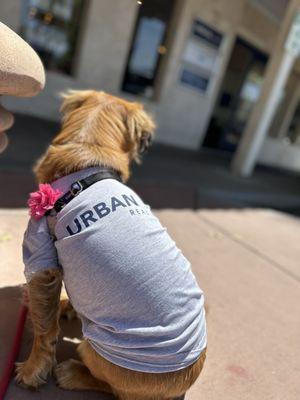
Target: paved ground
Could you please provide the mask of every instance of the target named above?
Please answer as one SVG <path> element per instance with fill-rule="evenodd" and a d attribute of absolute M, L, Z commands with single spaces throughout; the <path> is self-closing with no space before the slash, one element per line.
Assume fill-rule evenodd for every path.
<path fill-rule="evenodd" d="M 142 165 L 134 168 L 133 177 L 129 183 L 150 204 L 156 208 L 224 208 L 263 207 L 277 209 L 288 212 L 300 214 L 300 175 L 260 167 L 256 168 L 254 175 L 250 178 L 245 179 L 233 176 L 230 172 L 230 155 L 212 151 L 191 152 L 159 146 L 153 146 L 145 157 Z M 59 128 L 58 124 L 29 116 L 17 115 L 15 124 L 9 132 L 10 145 L 0 158 L 0 207 L 24 207 L 28 194 L 35 186 L 34 179 L 31 171 L 33 162 L 41 155 Z"/>
<path fill-rule="evenodd" d="M 300 234 L 300 219 L 269 210 L 245 210 L 241 211 L 233 210 L 226 211 L 218 210 L 213 211 L 165 210 L 156 213 L 192 263 L 195 274 L 205 292 L 209 306 L 208 325 L 209 342 L 207 363 L 203 374 L 187 395 L 188 400 L 299 400 L 300 354 L 299 340 L 300 334 L 300 270 L 299 266 L 300 252 L 298 241 Z M 13 332 L 19 303 L 18 285 L 23 282 L 20 250 L 22 233 L 26 223 L 26 212 L 22 210 L 0 210 L 0 368 L 2 368 Z M 72 393 L 58 390 L 52 381 L 38 392 L 28 392 L 11 384 L 6 400 L 23 399 L 113 399 L 104 395 L 80 392 Z M 64 324 L 63 338 L 58 349 L 58 360 L 64 360 L 74 353 L 74 344 L 69 340 L 78 335 L 78 327 Z M 29 349 L 31 334 L 27 329 L 20 358 L 24 358 Z"/>

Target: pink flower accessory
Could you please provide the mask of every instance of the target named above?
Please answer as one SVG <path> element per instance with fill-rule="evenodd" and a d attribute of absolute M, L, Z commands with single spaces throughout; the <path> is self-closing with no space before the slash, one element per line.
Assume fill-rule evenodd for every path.
<path fill-rule="evenodd" d="M 51 210 L 54 206 L 55 202 L 60 198 L 63 193 L 57 189 L 53 189 L 50 184 L 39 184 L 39 190 L 35 192 L 30 193 L 30 196 L 27 203 L 30 209 L 30 214 L 34 219 L 38 220 L 42 218 L 48 210 Z"/>

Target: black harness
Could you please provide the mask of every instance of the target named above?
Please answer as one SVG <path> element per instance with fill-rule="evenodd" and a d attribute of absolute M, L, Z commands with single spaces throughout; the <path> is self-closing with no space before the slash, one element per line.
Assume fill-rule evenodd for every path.
<path fill-rule="evenodd" d="M 121 182 L 122 180 L 120 174 L 116 171 L 110 168 L 103 167 L 100 171 L 85 178 L 74 182 L 70 185 L 70 190 L 67 192 L 55 202 L 54 207 L 50 210 L 46 212 L 48 227 L 53 241 L 57 240 L 56 239 L 55 233 L 56 217 L 57 213 L 63 209 L 65 205 L 66 205 L 70 202 L 83 191 L 95 183 L 102 180 L 107 179 L 113 179 L 117 180 Z"/>
<path fill-rule="evenodd" d="M 67 192 L 55 202 L 53 209 L 49 210 L 46 215 L 54 216 L 63 209 L 65 205 L 66 205 L 83 191 L 95 183 L 105 179 L 114 179 L 120 181 L 122 181 L 119 173 L 113 169 L 107 168 L 103 168 L 102 170 L 85 178 L 76 181 L 72 183 L 68 192 Z"/>

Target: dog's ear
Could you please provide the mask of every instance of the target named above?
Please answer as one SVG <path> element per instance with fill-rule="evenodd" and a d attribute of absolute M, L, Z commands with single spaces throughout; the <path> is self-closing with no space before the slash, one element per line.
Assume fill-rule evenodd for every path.
<path fill-rule="evenodd" d="M 134 103 L 127 113 L 126 118 L 126 122 L 129 136 L 134 146 L 134 158 L 138 159 L 139 154 L 141 154 L 150 146 L 154 132 L 155 128 L 155 124 L 152 118 L 149 114 L 144 111 L 143 106 L 137 103 Z"/>
<path fill-rule="evenodd" d="M 96 94 L 96 92 L 92 90 L 68 90 L 68 91 L 60 93 L 60 95 L 63 99 L 63 101 L 60 110 L 63 115 L 66 115 L 82 106 L 84 102 Z"/>

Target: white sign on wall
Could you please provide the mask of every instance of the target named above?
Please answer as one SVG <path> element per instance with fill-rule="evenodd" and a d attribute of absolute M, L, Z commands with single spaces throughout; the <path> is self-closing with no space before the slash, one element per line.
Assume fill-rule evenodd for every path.
<path fill-rule="evenodd" d="M 183 55 L 182 66 L 180 78 L 180 82 L 196 89 L 203 93 L 207 92 L 210 82 L 218 69 L 218 60 L 221 44 L 223 39 L 223 35 L 199 19 L 195 19 L 193 22 L 190 36 L 188 39 Z"/>
<path fill-rule="evenodd" d="M 217 49 L 211 49 L 203 45 L 201 42 L 190 39 L 187 44 L 183 57 L 184 61 L 194 65 L 195 66 L 203 69 L 209 71 L 213 70 L 214 68 L 217 56 Z"/>

